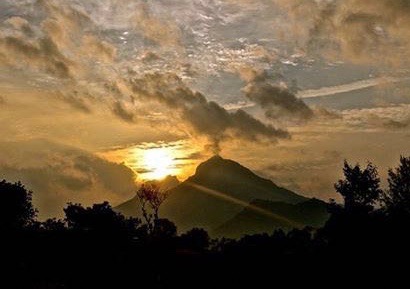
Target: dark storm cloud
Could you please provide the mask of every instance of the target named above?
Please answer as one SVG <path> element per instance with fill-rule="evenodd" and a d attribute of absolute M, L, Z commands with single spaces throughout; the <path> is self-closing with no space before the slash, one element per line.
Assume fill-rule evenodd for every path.
<path fill-rule="evenodd" d="M 241 110 L 231 113 L 226 110 L 215 102 L 209 101 L 202 94 L 193 91 L 186 86 L 179 77 L 174 74 L 165 74 L 155 73 L 145 75 L 141 78 L 134 78 L 131 82 L 133 90 L 140 98 L 154 100 L 164 104 L 169 108 L 174 109 L 180 113 L 181 118 L 193 128 L 195 132 L 207 136 L 212 142 L 214 146 L 214 150 L 218 152 L 220 142 L 231 135 L 243 139 L 256 141 L 262 138 L 266 138 L 275 141 L 279 138 L 288 138 L 289 134 L 285 131 L 263 123 L 245 112 Z"/>

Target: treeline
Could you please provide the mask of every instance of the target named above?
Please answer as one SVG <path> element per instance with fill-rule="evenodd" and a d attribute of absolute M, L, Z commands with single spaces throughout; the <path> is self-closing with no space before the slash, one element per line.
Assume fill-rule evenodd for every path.
<path fill-rule="evenodd" d="M 204 229 L 195 228 L 178 236 L 176 227 L 171 221 L 159 218 L 160 206 L 165 197 L 152 187 L 141 187 L 137 194 L 141 204 L 143 219 L 127 218 L 114 211 L 108 202 L 87 207 L 77 204 L 68 204 L 64 210 L 65 219 L 51 219 L 41 222 L 37 220 L 37 212 L 32 203 L 32 193 L 19 183 L 0 182 L 0 244 L 3 282 L 9 282 L 7 288 L 136 288 L 140 287 L 161 288 L 202 288 L 241 287 L 247 284 L 252 288 L 257 288 L 257 283 L 282 284 L 304 284 L 325 281 L 321 276 L 334 276 L 341 281 L 351 278 L 363 278 L 369 281 L 387 277 L 392 270 L 397 275 L 407 268 L 404 264 L 410 256 L 410 158 L 401 157 L 399 166 L 388 173 L 388 188 L 382 191 L 377 168 L 370 163 L 364 169 L 358 165 L 343 164 L 344 178 L 335 184 L 335 189 L 344 199 L 343 205 L 330 200 L 329 207 L 330 217 L 323 228 L 307 228 L 288 231 L 277 230 L 271 233 L 246 236 L 238 240 L 228 239 L 212 240 Z M 363 273 L 373 270 L 372 276 Z"/>

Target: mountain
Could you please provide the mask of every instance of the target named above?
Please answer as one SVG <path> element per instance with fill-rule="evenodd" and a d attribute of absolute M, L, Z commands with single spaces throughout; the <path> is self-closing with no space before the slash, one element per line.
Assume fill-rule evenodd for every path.
<path fill-rule="evenodd" d="M 236 162 L 231 160 L 225 159 L 219 156 L 214 156 L 197 167 L 195 174 L 179 185 L 169 191 L 170 195 L 161 208 L 161 215 L 175 222 L 180 230 L 184 231 L 193 227 L 202 227 L 210 231 L 220 226 L 228 221 L 241 212 L 251 202 L 256 199 L 275 202 L 282 202 L 288 204 L 297 204 L 308 200 L 308 199 L 286 189 L 279 187 L 270 180 L 262 178 L 258 176 L 250 170 Z"/>
<path fill-rule="evenodd" d="M 133 198 L 121 204 L 114 208 L 116 211 L 128 217 L 134 216 L 141 216 L 140 208 L 139 205 L 139 201 L 136 195 Z M 160 186 L 161 190 L 168 191 L 172 189 L 180 184 L 180 182 L 176 176 L 168 176 L 161 180 L 155 180 L 149 181 L 146 183 Z"/>
<path fill-rule="evenodd" d="M 247 168 L 234 161 L 223 158 L 217 155 L 202 163 L 197 168 L 195 174 L 180 184 L 174 177 L 169 177 L 161 182 L 163 188 L 168 190 L 169 196 L 160 209 L 160 215 L 173 221 L 181 232 L 196 227 L 206 228 L 213 236 L 222 236 L 237 237 L 246 233 L 271 232 L 277 228 L 291 228 L 309 225 L 314 227 L 322 225 L 327 217 L 326 204 L 318 200 L 306 198 L 284 188 L 278 186 L 270 180 L 260 177 Z M 134 198 L 114 208 L 127 216 L 140 216 L 140 209 L 138 203 L 138 198 Z"/>
<path fill-rule="evenodd" d="M 168 191 L 174 188 L 180 184 L 181 183 L 176 176 L 173 176 L 169 175 L 163 179 L 159 180 L 153 180 L 146 182 L 146 184 L 157 185 L 160 189 L 164 191 Z"/>
<path fill-rule="evenodd" d="M 322 227 L 327 220 L 329 216 L 326 203 L 317 199 L 311 199 L 304 202 L 296 204 L 291 204 L 280 202 L 273 202 L 262 200 L 256 200 L 252 202 L 237 215 L 213 231 L 213 235 L 235 238 L 248 234 L 254 234 L 266 232 L 271 232 L 275 229 L 282 229 L 286 230 L 294 228 L 301 228 L 307 226 L 316 227 L 314 228 Z"/>

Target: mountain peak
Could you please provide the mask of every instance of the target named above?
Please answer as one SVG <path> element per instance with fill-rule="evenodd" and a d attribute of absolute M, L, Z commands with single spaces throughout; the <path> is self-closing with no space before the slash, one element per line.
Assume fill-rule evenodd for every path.
<path fill-rule="evenodd" d="M 201 164 L 197 167 L 195 175 L 190 178 L 195 179 L 200 179 L 204 177 L 208 177 L 212 175 L 213 177 L 217 177 L 216 175 L 222 176 L 232 175 L 236 177 L 246 176 L 252 178 L 256 176 L 252 171 L 238 163 L 232 160 L 223 158 L 218 154 L 212 157 Z"/>
<path fill-rule="evenodd" d="M 223 162 L 228 160 L 229 159 L 225 159 L 218 154 L 216 154 L 214 155 L 205 161 L 200 164 L 200 165 L 205 164 L 211 164 L 211 163 L 213 164 Z"/>
<path fill-rule="evenodd" d="M 150 184 L 159 186 L 161 189 L 162 190 L 169 190 L 175 187 L 180 184 L 180 182 L 177 177 L 172 175 L 169 175 L 164 178 L 160 180 L 151 180 L 146 182 L 146 184 Z"/>
<path fill-rule="evenodd" d="M 260 177 L 247 168 L 232 160 L 223 158 L 219 155 L 215 155 L 198 166 L 195 174 L 180 184 L 169 190 L 169 196 L 165 202 L 161 209 L 163 216 L 175 222 L 181 230 L 185 230 L 195 227 L 201 227 L 209 229 L 218 227 L 239 213 L 250 203 L 255 199 L 292 204 L 296 204 L 307 200 L 306 198 L 276 185 L 271 180 Z M 117 207 L 117 210 L 127 215 L 131 215 L 138 211 L 137 202 L 133 200 L 125 203 Z M 168 177 L 169 181 L 175 184 L 175 177 Z"/>

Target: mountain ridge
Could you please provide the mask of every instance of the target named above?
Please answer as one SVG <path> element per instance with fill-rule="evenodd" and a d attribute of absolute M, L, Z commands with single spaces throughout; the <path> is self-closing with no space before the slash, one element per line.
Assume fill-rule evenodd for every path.
<path fill-rule="evenodd" d="M 201 227 L 211 231 L 219 227 L 234 218 L 256 200 L 275 202 L 279 202 L 291 205 L 295 205 L 309 200 L 309 199 L 277 185 L 271 180 L 260 177 L 251 170 L 232 160 L 222 158 L 220 155 L 216 155 L 198 165 L 194 174 L 183 182 L 168 190 L 169 197 L 165 201 L 162 206 L 160 212 L 161 216 L 169 219 L 175 223 L 180 231 L 185 231 L 195 227 Z M 116 210 L 128 216 L 138 216 L 138 199 L 134 198 L 116 207 Z M 259 213 L 264 210 L 260 208 Z M 278 216 L 280 220 L 283 217 Z"/>
<path fill-rule="evenodd" d="M 195 227 L 202 227 L 210 230 L 221 225 L 232 218 L 246 207 L 251 202 L 256 199 L 275 201 L 279 201 L 287 203 L 294 204 L 308 200 L 308 199 L 284 188 L 277 186 L 273 181 L 261 177 L 257 175 L 249 169 L 232 160 L 222 158 L 220 155 L 217 155 L 198 165 L 195 174 L 171 190 L 168 198 L 164 203 L 162 209 L 163 216 L 175 222 L 182 231 Z"/>
<path fill-rule="evenodd" d="M 262 200 L 254 200 L 244 209 L 230 220 L 213 230 L 213 235 L 235 238 L 248 234 L 254 234 L 271 232 L 275 229 L 289 230 L 295 228 L 302 228 L 307 226 L 315 228 L 322 227 L 328 219 L 329 215 L 327 208 L 327 203 L 317 199 L 313 198 L 304 202 L 296 204 L 289 204 L 281 202 L 273 202 Z M 259 214 L 251 207 L 256 207 L 272 213 L 271 215 L 263 214 Z"/>

